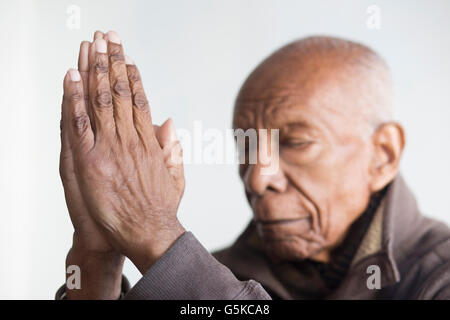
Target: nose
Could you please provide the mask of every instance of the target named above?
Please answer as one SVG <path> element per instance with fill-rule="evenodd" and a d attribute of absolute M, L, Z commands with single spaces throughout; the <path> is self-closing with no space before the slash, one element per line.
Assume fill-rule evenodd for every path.
<path fill-rule="evenodd" d="M 249 164 L 249 165 L 244 175 L 244 182 L 247 192 L 258 195 L 258 196 L 262 196 L 266 190 L 270 190 L 278 192 L 284 192 L 286 189 L 288 184 L 287 179 L 279 167 L 273 172 L 269 174 L 263 170 L 264 166 L 259 163 L 254 164 Z"/>

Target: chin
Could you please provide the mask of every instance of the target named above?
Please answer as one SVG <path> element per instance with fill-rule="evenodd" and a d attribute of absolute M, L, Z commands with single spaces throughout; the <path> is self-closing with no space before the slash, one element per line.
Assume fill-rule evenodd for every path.
<path fill-rule="evenodd" d="M 291 237 L 293 238 L 279 240 L 273 239 L 263 239 L 264 249 L 269 258 L 276 262 L 287 261 L 301 261 L 315 256 L 322 250 L 319 244 L 308 241 L 299 237 Z"/>
<path fill-rule="evenodd" d="M 323 237 L 314 233 L 312 226 L 311 219 L 307 218 L 287 222 L 270 224 L 257 223 L 257 228 L 259 236 L 262 241 L 266 253 L 272 260 L 280 260 L 299 261 L 316 256 L 324 247 L 325 242 Z"/>

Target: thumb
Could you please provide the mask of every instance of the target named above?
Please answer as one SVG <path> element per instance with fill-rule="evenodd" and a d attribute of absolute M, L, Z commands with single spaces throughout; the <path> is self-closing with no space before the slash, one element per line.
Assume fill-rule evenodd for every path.
<path fill-rule="evenodd" d="M 171 118 L 169 118 L 161 125 L 155 133 L 157 137 L 157 139 L 162 149 L 164 149 L 170 145 L 178 140 L 176 134 L 176 133 L 173 122 Z"/>
<path fill-rule="evenodd" d="M 175 180 L 178 187 L 182 190 L 184 190 L 185 181 L 184 180 L 184 173 L 182 152 L 182 148 L 180 143 L 177 137 L 175 127 L 171 118 L 169 118 L 163 123 L 156 133 L 157 134 L 157 138 L 161 146 L 163 153 L 165 164 L 169 171 L 169 172 Z"/>

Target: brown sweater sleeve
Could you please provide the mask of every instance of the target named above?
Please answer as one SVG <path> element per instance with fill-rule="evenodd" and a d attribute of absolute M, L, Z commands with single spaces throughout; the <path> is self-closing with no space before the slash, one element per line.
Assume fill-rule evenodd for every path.
<path fill-rule="evenodd" d="M 153 299 L 157 300 L 174 299 L 184 300 L 193 299 L 222 299 L 226 300 L 239 299 L 266 300 L 271 298 L 257 281 L 239 281 L 228 268 L 217 261 L 200 243 L 191 232 L 185 232 L 169 249 L 144 275 L 130 291 L 125 295 L 124 299 Z"/>

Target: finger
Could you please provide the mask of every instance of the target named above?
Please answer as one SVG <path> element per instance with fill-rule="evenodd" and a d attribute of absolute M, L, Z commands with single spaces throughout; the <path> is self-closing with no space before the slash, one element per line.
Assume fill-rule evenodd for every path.
<path fill-rule="evenodd" d="M 100 31 L 96 31 L 94 34 L 93 40 L 102 39 L 104 38 L 104 33 Z"/>
<path fill-rule="evenodd" d="M 85 94 L 88 94 L 88 85 L 89 63 L 89 52 L 90 42 L 86 41 L 82 41 L 80 45 L 80 48 L 78 62 L 78 71 L 80 72 L 83 83 L 83 87 Z"/>
<path fill-rule="evenodd" d="M 114 109 L 114 117 L 116 128 L 118 138 L 125 141 L 132 135 L 136 135 L 136 131 L 133 124 L 133 117 L 131 93 L 128 78 L 124 55 L 124 51 L 119 37 L 115 31 L 109 31 L 105 36 L 108 46 L 109 68 L 109 76 Z"/>
<path fill-rule="evenodd" d="M 65 107 L 66 103 L 66 102 L 63 96 L 62 108 L 61 112 L 60 129 L 61 149 L 60 158 L 60 173 L 62 172 L 61 170 L 62 164 L 64 164 L 71 160 L 70 146 L 70 142 L 68 136 L 68 132 L 66 122 L 67 124 L 67 108 Z"/>
<path fill-rule="evenodd" d="M 68 113 L 67 110 L 69 109 L 64 106 L 67 105 L 63 99 L 62 109 L 61 116 L 60 129 L 61 147 L 59 169 L 60 175 L 62 179 L 63 184 L 68 181 L 74 180 L 74 167 L 73 162 L 72 149 L 70 144 L 69 133 L 69 125 L 65 124 L 70 123 L 68 119 Z"/>
<path fill-rule="evenodd" d="M 89 52 L 90 42 L 86 41 L 82 41 L 80 45 L 79 57 L 78 60 L 78 70 L 80 73 L 83 85 L 83 89 L 86 108 L 91 119 L 93 117 L 92 112 L 89 101 Z M 94 132 L 95 132 L 95 127 L 92 121 L 91 125 Z"/>
<path fill-rule="evenodd" d="M 63 183 L 72 176 L 71 174 L 73 171 L 73 161 L 72 154 L 67 131 L 63 128 L 63 124 L 65 124 L 65 120 L 61 120 L 61 149 L 60 156 L 59 171 L 60 175 L 63 180 Z"/>
<path fill-rule="evenodd" d="M 64 130 L 68 133 L 70 144 L 73 148 L 79 148 L 82 150 L 86 151 L 91 149 L 94 143 L 94 136 L 90 124 L 90 120 L 86 108 L 84 99 L 83 86 L 80 73 L 74 69 L 70 69 L 67 73 L 64 80 L 64 87 L 63 110 L 64 118 L 65 122 L 63 122 Z"/>
<path fill-rule="evenodd" d="M 73 171 L 73 160 L 71 147 L 69 137 L 69 129 L 70 122 L 68 118 L 68 112 L 67 93 L 63 98 L 61 114 L 60 130 L 61 146 L 60 158 L 59 171 L 63 182 L 71 180 L 69 179 L 74 176 L 71 174 Z"/>
<path fill-rule="evenodd" d="M 130 58 L 126 56 L 126 63 L 128 78 L 132 94 L 133 112 L 133 118 L 134 126 L 139 136 L 145 145 L 149 143 L 154 144 L 158 143 L 153 128 L 150 109 L 148 101 L 144 91 L 143 86 L 139 72 L 135 64 Z"/>
<path fill-rule="evenodd" d="M 92 109 L 93 120 L 96 132 L 96 138 L 111 138 L 115 136 L 115 127 L 113 115 L 113 106 L 109 80 L 109 68 L 107 50 L 107 45 L 105 39 L 97 39 L 91 44 L 89 52 L 89 96 Z"/>

